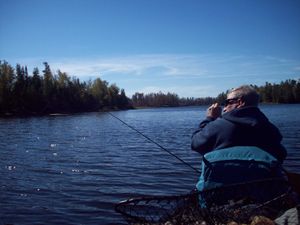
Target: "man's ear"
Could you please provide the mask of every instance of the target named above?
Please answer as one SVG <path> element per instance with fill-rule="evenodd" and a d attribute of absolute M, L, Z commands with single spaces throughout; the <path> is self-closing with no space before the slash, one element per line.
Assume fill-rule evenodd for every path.
<path fill-rule="evenodd" d="M 239 99 L 239 103 L 237 108 L 240 108 L 245 106 L 246 104 L 244 103 L 246 102 L 241 99 Z"/>

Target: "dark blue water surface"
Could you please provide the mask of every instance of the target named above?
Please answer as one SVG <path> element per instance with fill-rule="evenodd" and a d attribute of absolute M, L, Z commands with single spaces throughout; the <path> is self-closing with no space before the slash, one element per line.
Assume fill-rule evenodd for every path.
<path fill-rule="evenodd" d="M 190 168 L 111 116 L 107 113 L 88 113 L 77 115 L 0 119 L 0 224 L 125 224 L 123 218 L 113 210 L 115 203 L 128 198 L 144 195 L 165 195 L 184 194 L 193 189 L 198 178 L 198 174 Z M 196 168 L 200 168 L 201 157 L 197 153 L 190 150 L 190 138 L 192 133 L 205 114 L 206 107 L 186 107 L 184 108 L 169 108 L 134 110 L 114 112 L 116 116 L 140 131 Z M 260 107 L 274 124 L 278 126 L 284 136 L 283 143 L 288 150 L 288 158 L 285 162 L 285 166 L 289 171 L 300 172 L 300 105 L 264 105 Z"/>

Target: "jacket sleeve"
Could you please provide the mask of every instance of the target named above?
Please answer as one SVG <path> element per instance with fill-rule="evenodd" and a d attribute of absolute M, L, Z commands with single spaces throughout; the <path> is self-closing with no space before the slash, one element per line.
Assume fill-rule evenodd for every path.
<path fill-rule="evenodd" d="M 191 148 L 196 151 L 203 155 L 208 152 L 212 150 L 215 144 L 214 135 L 214 129 L 212 129 L 214 119 L 209 117 L 208 117 L 200 123 L 199 128 L 193 133 L 192 137 Z"/>
<path fill-rule="evenodd" d="M 269 153 L 273 154 L 281 163 L 285 160 L 287 156 L 287 151 L 285 147 L 281 144 L 282 138 L 282 136 L 279 130 L 274 124 L 270 123 L 269 122 L 269 126 L 272 128 L 269 128 L 269 134 L 268 134 L 270 139 L 273 140 L 274 146 L 271 147 L 275 148 L 271 150 L 273 151 Z"/>
<path fill-rule="evenodd" d="M 280 162 L 283 163 L 284 159 L 285 160 L 287 156 L 287 151 L 285 147 L 283 145 L 279 144 L 280 146 L 280 147 L 277 152 L 277 157 Z"/>

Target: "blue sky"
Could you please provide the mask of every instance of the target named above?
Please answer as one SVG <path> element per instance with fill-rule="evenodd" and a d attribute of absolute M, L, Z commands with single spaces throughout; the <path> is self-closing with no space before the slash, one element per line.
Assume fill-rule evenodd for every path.
<path fill-rule="evenodd" d="M 220 93 L 241 84 L 250 84 L 263 85 L 267 82 L 275 83 L 289 79 L 300 79 L 300 0 L 138 0 L 0 0 L 0 59 L 8 61 L 13 66 L 17 63 L 27 65 L 30 73 L 35 66 L 43 70 L 43 62 L 48 62 L 54 73 L 59 69 L 82 80 L 94 79 L 99 77 L 124 89 L 129 97 L 136 92 L 169 92 L 176 93 L 181 97 L 197 97 L 216 96 Z"/>

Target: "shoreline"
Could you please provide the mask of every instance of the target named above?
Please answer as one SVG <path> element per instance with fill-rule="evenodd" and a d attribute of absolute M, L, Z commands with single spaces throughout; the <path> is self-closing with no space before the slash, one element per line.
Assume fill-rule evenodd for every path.
<path fill-rule="evenodd" d="M 83 113 L 103 112 L 114 111 L 121 111 L 125 110 L 136 109 L 134 108 L 128 107 L 130 108 L 113 108 L 105 107 L 105 108 L 97 110 L 77 111 L 56 111 L 43 113 L 31 112 L 22 113 L 18 112 L 16 113 L 10 112 L 6 112 L 0 113 L 0 118 L 4 119 L 9 118 L 19 118 L 34 117 L 55 116 L 68 116 Z"/>
<path fill-rule="evenodd" d="M 17 113 L 11 112 L 4 112 L 0 113 L 0 118 L 4 119 L 7 118 L 20 118 L 33 117 L 54 116 L 66 116 L 78 114 L 82 113 L 103 112 L 115 111 L 134 110 L 146 109 L 161 108 L 171 108 L 188 107 L 192 107 L 209 106 L 207 105 L 186 105 L 180 106 L 182 105 L 178 106 L 152 106 L 154 107 L 146 106 L 130 107 L 126 108 L 106 107 L 103 108 L 98 110 L 68 111 L 56 111 L 44 113 L 30 112 L 26 112 L 22 113 L 18 112 Z M 279 103 L 263 102 L 258 105 L 295 105 L 300 104 L 300 103 Z"/>

